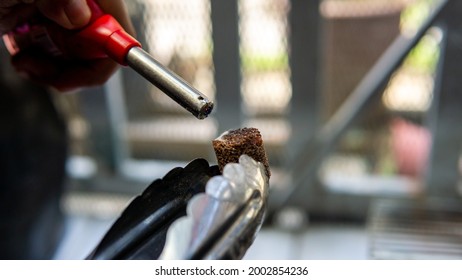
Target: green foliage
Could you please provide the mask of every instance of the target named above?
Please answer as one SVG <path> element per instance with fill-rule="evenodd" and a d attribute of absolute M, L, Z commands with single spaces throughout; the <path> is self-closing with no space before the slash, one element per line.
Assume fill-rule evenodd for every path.
<path fill-rule="evenodd" d="M 401 25 L 403 29 L 408 30 L 415 30 L 422 24 L 429 14 L 432 6 L 435 1 L 433 0 L 419 0 L 405 8 L 401 14 Z"/>
<path fill-rule="evenodd" d="M 284 53 L 272 55 L 247 54 L 245 53 L 241 55 L 243 69 L 247 72 L 273 71 L 282 70 L 287 68 L 288 64 L 288 54 Z"/>
<path fill-rule="evenodd" d="M 434 70 L 438 61 L 439 55 L 439 42 L 435 37 L 430 34 L 423 37 L 422 39 L 410 53 L 404 62 L 404 66 L 409 67 L 418 71 L 422 71 L 428 73 L 432 73 Z M 402 27 L 404 31 L 414 31 L 421 25 L 428 16 L 435 1 L 433 0 L 420 0 L 411 5 L 402 12 L 401 21 Z"/>
<path fill-rule="evenodd" d="M 428 36 L 423 38 L 418 44 L 410 53 L 406 59 L 404 63 L 405 66 L 428 73 L 432 73 L 435 69 L 438 61 L 439 55 L 439 46 L 435 39 L 431 38 L 427 35 Z"/>

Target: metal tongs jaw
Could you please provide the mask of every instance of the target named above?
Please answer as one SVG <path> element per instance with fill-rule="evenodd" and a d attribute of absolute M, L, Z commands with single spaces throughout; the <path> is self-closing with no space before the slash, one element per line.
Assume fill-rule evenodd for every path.
<path fill-rule="evenodd" d="M 263 165 L 246 155 L 242 155 L 237 163 L 230 163 L 225 166 L 222 176 L 213 177 L 207 184 L 205 193 L 196 195 L 189 203 L 187 209 L 187 216 L 179 219 L 173 223 L 168 232 L 166 244 L 160 259 L 241 259 L 254 240 L 255 236 L 262 224 L 268 195 L 268 180 Z"/>
<path fill-rule="evenodd" d="M 230 163 L 226 165 L 222 176 L 217 166 L 210 166 L 205 159 L 196 159 L 183 168 L 175 168 L 161 179 L 156 180 L 139 196 L 133 200 L 109 230 L 95 249 L 87 259 L 241 259 L 252 243 L 262 224 L 268 196 L 268 178 L 265 174 L 263 165 L 243 154 L 238 163 Z"/>
<path fill-rule="evenodd" d="M 179 167 L 173 169 L 165 175 L 162 179 L 158 179 L 151 183 L 142 194 L 133 199 L 112 226 L 95 249 L 88 257 L 88 259 L 157 259 L 162 252 L 165 241 L 166 233 L 170 225 L 178 218 L 186 215 L 186 208 L 189 201 L 194 195 L 204 192 L 206 183 L 213 177 L 220 174 L 218 166 L 210 166 L 205 159 L 196 159 L 183 168 Z"/>

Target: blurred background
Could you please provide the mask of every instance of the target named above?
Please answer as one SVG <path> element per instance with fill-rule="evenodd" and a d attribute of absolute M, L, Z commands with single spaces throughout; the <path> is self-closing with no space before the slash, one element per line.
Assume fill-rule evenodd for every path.
<path fill-rule="evenodd" d="M 226 130 L 247 126 L 256 127 L 261 131 L 272 170 L 270 197 L 266 221 L 245 259 L 456 259 L 462 257 L 461 148 L 462 95 L 458 94 L 462 87 L 458 74 L 462 53 L 460 47 L 461 4 L 451 0 L 432 23 L 427 22 L 442 1 L 434 0 L 179 0 L 132 0 L 126 1 L 140 40 L 147 51 L 214 101 L 216 106 L 213 114 L 200 122 L 130 69 L 122 69 L 103 87 L 83 90 L 72 94 L 52 94 L 52 103 L 65 129 L 69 145 L 66 156 L 65 187 L 59 207 L 64 210 L 63 237 L 53 255 L 54 259 L 81 259 L 86 257 L 131 199 L 175 166 L 183 166 L 199 156 L 215 164 L 211 140 Z M 3 71 L 3 80 L 12 79 L 10 71 Z"/>

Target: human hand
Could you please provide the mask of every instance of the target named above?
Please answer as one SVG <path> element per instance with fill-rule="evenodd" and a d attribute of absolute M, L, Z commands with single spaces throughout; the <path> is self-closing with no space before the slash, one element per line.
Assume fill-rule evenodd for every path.
<path fill-rule="evenodd" d="M 19 73 L 41 84 L 49 85 L 59 90 L 64 91 L 87 86 L 101 85 L 110 77 L 117 68 L 117 64 L 109 58 L 88 60 L 80 59 L 64 59 L 47 55 L 37 49 L 28 49 L 13 56 L 12 61 L 13 65 Z M 4 33 L 25 22 L 27 22 L 40 14 L 50 19 L 58 25 L 68 29 L 77 29 L 83 27 L 88 24 L 91 14 L 90 10 L 85 0 L 0 0 L 0 33 Z M 118 20 L 128 33 L 134 34 L 133 28 L 122 0 L 98 0 L 96 1 L 105 12 L 111 15 Z"/>

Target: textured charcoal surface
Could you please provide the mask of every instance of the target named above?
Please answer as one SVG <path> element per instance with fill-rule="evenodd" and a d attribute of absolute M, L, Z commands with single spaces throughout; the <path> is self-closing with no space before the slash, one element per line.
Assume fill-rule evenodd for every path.
<path fill-rule="evenodd" d="M 269 178 L 271 174 L 269 166 L 269 162 L 265 151 L 262 136 L 258 129 L 254 128 L 239 128 L 239 129 L 227 131 L 213 141 L 212 142 L 220 169 L 222 172 L 225 165 L 232 162 L 237 163 L 241 155 L 245 154 L 257 161 L 262 163 L 265 167 L 266 174 Z"/>

